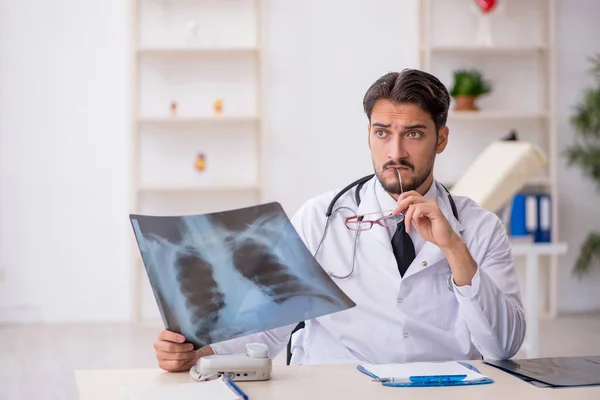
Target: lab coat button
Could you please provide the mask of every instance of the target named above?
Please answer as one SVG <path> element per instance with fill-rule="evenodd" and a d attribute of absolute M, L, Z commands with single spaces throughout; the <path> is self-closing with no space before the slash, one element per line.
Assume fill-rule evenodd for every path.
<path fill-rule="evenodd" d="M 424 267 L 427 267 L 428 264 L 427 261 L 422 261 L 421 265 Z"/>
<path fill-rule="evenodd" d="M 403 337 L 404 335 L 404 338 L 408 338 L 409 334 L 408 336 L 408 333 L 404 333 Z"/>
<path fill-rule="evenodd" d="M 398 300 L 398 303 L 402 303 L 403 299 L 402 298 L 398 298 L 397 302 Z"/>

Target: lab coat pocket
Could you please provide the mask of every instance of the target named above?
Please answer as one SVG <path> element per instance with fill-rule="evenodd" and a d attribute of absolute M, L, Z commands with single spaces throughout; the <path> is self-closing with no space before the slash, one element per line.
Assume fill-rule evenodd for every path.
<path fill-rule="evenodd" d="M 463 323 L 462 318 L 459 313 L 459 305 L 454 293 L 451 289 L 448 284 L 450 276 L 450 272 L 445 272 L 432 275 L 431 280 L 431 302 L 432 304 L 431 311 L 428 315 L 429 322 L 434 326 L 442 330 L 452 330 L 457 328 Z"/>

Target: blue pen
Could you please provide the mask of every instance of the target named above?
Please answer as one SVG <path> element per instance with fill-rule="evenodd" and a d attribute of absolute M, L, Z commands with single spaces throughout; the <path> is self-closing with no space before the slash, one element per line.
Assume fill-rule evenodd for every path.
<path fill-rule="evenodd" d="M 378 378 L 377 381 L 384 383 L 395 383 L 404 384 L 417 383 L 421 384 L 442 383 L 461 381 L 466 378 L 466 374 L 462 375 L 443 375 L 421 376 L 412 376 L 407 379 L 406 377 L 392 377 Z"/>

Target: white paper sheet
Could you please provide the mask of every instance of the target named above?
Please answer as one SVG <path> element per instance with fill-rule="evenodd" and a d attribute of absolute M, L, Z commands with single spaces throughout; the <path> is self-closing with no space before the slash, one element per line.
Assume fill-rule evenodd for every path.
<path fill-rule="evenodd" d="M 221 379 L 216 379 L 211 381 L 160 385 L 156 384 L 146 385 L 134 385 L 122 387 L 121 390 L 123 400 L 162 400 L 166 399 L 187 400 L 199 400 L 203 399 L 220 400 L 237 400 L 243 398 L 236 393 Z"/>
<path fill-rule="evenodd" d="M 415 362 L 417 363 L 395 364 L 360 364 L 367 370 L 379 378 L 386 378 L 393 377 L 408 380 L 412 376 L 467 375 L 463 381 L 471 381 L 486 378 L 485 376 L 469 369 L 462 365 L 456 362 Z"/>

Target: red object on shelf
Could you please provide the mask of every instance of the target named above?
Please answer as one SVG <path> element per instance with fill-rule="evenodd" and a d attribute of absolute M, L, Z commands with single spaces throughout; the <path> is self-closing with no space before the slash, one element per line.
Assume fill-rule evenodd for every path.
<path fill-rule="evenodd" d="M 492 11 L 496 4 L 496 0 L 476 0 L 476 1 L 478 5 L 484 13 L 488 13 Z"/>

